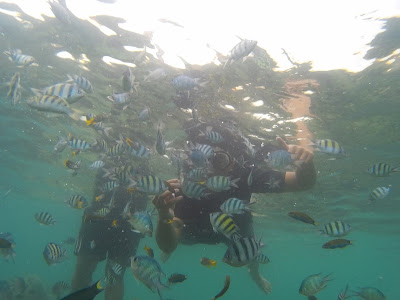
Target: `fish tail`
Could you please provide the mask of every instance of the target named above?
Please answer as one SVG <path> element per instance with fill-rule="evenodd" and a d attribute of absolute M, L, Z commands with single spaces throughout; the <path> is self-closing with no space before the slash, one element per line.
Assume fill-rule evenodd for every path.
<path fill-rule="evenodd" d="M 210 265 L 213 265 L 211 266 L 216 267 L 217 262 L 214 260 L 210 260 Z"/>
<path fill-rule="evenodd" d="M 86 125 L 89 126 L 93 124 L 93 125 L 97 123 L 95 121 L 94 123 L 94 118 L 90 118 L 89 120 L 86 120 Z"/>
<path fill-rule="evenodd" d="M 234 188 L 239 188 L 239 186 L 237 184 L 238 181 L 240 181 L 240 178 L 237 178 L 231 181 L 231 186 L 236 187 Z"/>
<path fill-rule="evenodd" d="M 69 114 L 68 112 L 68 116 L 75 120 L 76 121 L 86 121 L 86 117 L 82 115 L 82 112 L 76 109 L 71 108 Z"/>
<path fill-rule="evenodd" d="M 40 97 L 41 96 L 44 94 L 43 91 L 35 88 L 31 88 L 31 90 L 35 95 Z"/>
<path fill-rule="evenodd" d="M 398 167 L 393 167 L 391 170 L 391 172 L 400 172 L 400 166 L 396 166 Z"/>
<path fill-rule="evenodd" d="M 65 82 L 73 82 L 74 80 L 71 75 L 67 74 L 68 80 Z"/>

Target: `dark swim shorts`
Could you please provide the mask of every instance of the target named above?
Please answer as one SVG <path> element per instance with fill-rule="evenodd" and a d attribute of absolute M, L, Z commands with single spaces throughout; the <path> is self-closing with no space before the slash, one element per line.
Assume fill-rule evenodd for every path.
<path fill-rule="evenodd" d="M 74 254 L 80 256 L 90 256 L 95 257 L 99 262 L 107 258 L 117 262 L 123 266 L 130 267 L 130 257 L 135 255 L 140 239 L 142 235 L 131 230 L 130 224 L 126 221 L 122 221 L 116 226 L 112 226 L 111 221 L 107 220 L 101 220 L 103 221 L 89 222 L 83 222 L 80 231 L 75 247 Z"/>

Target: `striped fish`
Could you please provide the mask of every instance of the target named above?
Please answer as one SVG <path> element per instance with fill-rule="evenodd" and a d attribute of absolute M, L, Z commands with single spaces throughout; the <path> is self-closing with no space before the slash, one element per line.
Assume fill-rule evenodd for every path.
<path fill-rule="evenodd" d="M 361 290 L 357 291 L 352 291 L 355 293 L 351 296 L 354 297 L 359 297 L 364 300 L 385 300 L 387 299 L 385 295 L 378 289 L 373 287 L 363 287 L 365 288 L 361 288 Z"/>
<path fill-rule="evenodd" d="M 201 136 L 205 136 L 205 138 L 213 143 L 219 143 L 223 141 L 224 139 L 220 133 L 211 130 L 207 130 L 205 131 L 201 131 L 200 137 Z"/>
<path fill-rule="evenodd" d="M 145 193 L 151 195 L 158 195 L 162 193 L 168 189 L 168 187 L 164 181 L 157 177 L 153 175 L 148 175 L 146 176 L 142 176 L 140 177 L 136 180 L 131 179 L 131 183 L 129 187 L 134 189 Z"/>
<path fill-rule="evenodd" d="M 256 202 L 252 202 L 244 204 L 243 201 L 237 198 L 229 198 L 222 204 L 220 208 L 222 212 L 229 215 L 234 214 L 242 214 L 246 211 L 252 212 L 251 211 L 251 210 L 248 206 Z"/>
<path fill-rule="evenodd" d="M 191 180 L 192 181 L 199 182 L 204 181 L 207 177 L 207 170 L 204 168 L 195 168 L 191 170 L 190 170 L 187 175 L 187 179 Z"/>
<path fill-rule="evenodd" d="M 56 299 L 61 298 L 61 297 L 70 287 L 68 283 L 64 281 L 59 281 L 55 283 L 52 288 L 52 294 L 56 296 L 58 298 Z"/>
<path fill-rule="evenodd" d="M 324 277 L 321 277 L 321 273 L 318 274 L 310 275 L 302 281 L 301 285 L 299 289 L 299 293 L 305 296 L 312 297 L 326 287 L 326 283 L 332 279 L 330 279 L 331 275 L 331 274 L 328 275 Z M 311 299 L 317 299 L 315 298 L 308 298 Z"/>
<path fill-rule="evenodd" d="M 43 252 L 43 256 L 47 264 L 50 265 L 56 264 L 63 261 L 65 259 L 66 255 L 66 250 L 64 250 L 58 245 L 52 242 L 51 242 L 46 245 L 44 250 Z"/>
<path fill-rule="evenodd" d="M 196 199 L 200 200 L 200 198 L 205 197 L 209 194 L 205 192 L 206 190 L 203 186 L 197 183 L 192 182 L 187 180 L 184 180 L 181 187 L 182 193 L 187 197 Z"/>
<path fill-rule="evenodd" d="M 105 127 L 103 123 L 101 122 L 97 122 L 93 124 L 93 128 L 99 133 L 105 135 L 107 137 L 109 137 L 109 133 L 112 129 L 112 127 Z"/>
<path fill-rule="evenodd" d="M 29 65 L 35 62 L 35 58 L 31 56 L 22 54 L 21 50 L 19 49 L 13 49 L 15 50 L 4 51 L 4 54 L 8 56 L 10 61 L 11 61 L 20 66 L 24 67 Z"/>
<path fill-rule="evenodd" d="M 72 149 L 83 150 L 87 150 L 91 148 L 91 146 L 87 141 L 80 139 L 76 139 L 70 135 L 68 136 L 68 140 L 67 142 L 68 146 Z"/>
<path fill-rule="evenodd" d="M 337 142 L 333 140 L 329 139 L 323 139 L 321 140 L 311 141 L 311 145 L 315 147 L 320 151 L 326 153 L 336 155 L 341 155 L 345 154 L 345 152 L 342 146 Z"/>
<path fill-rule="evenodd" d="M 86 207 L 88 206 L 88 202 L 85 197 L 84 197 L 80 195 L 74 195 L 70 197 L 71 198 L 65 200 L 64 202 L 68 204 L 69 207 L 77 209 L 81 209 Z"/>
<path fill-rule="evenodd" d="M 244 39 L 246 40 L 241 40 L 231 51 L 229 56 L 223 67 L 224 68 L 228 65 L 233 64 L 231 63 L 235 62 L 240 59 L 244 59 L 253 51 L 257 44 L 257 41 L 252 40 L 248 40 Z"/>
<path fill-rule="evenodd" d="M 148 149 L 144 146 L 141 144 L 137 142 L 133 142 L 127 147 L 127 151 L 128 153 L 136 158 L 144 159 L 148 159 L 150 157 L 150 153 Z"/>
<path fill-rule="evenodd" d="M 400 166 L 394 167 L 390 167 L 392 166 L 386 163 L 379 162 L 371 166 L 368 170 L 369 173 L 376 176 L 381 177 L 389 176 L 389 174 L 395 172 L 399 172 L 400 170 Z"/>
<path fill-rule="evenodd" d="M 262 264 L 266 264 L 270 263 L 270 259 L 265 255 L 262 253 L 260 253 L 256 258 L 255 260 L 259 263 Z"/>
<path fill-rule="evenodd" d="M 347 296 L 349 285 L 347 284 L 345 289 L 339 293 L 337 300 L 344 300 L 350 297 L 351 296 Z"/>
<path fill-rule="evenodd" d="M 217 212 L 213 213 L 210 213 L 210 221 L 214 231 L 222 234 L 231 240 L 236 240 L 241 237 L 239 233 L 239 228 L 234 222 L 232 218 L 228 215 L 221 212 Z"/>
<path fill-rule="evenodd" d="M 120 185 L 115 181 L 109 181 L 107 182 L 103 185 L 102 190 L 104 192 L 108 192 L 112 191 Z"/>
<path fill-rule="evenodd" d="M 118 143 L 116 144 L 110 148 L 108 148 L 107 155 L 111 157 L 121 156 L 126 149 L 127 148 L 125 144 L 123 143 Z"/>
<path fill-rule="evenodd" d="M 37 96 L 49 95 L 56 96 L 60 97 L 64 99 L 70 104 L 72 104 L 76 102 L 80 99 L 85 96 L 85 92 L 77 85 L 76 84 L 64 83 L 60 83 L 48 87 L 42 90 L 31 88 L 32 92 Z"/>
<path fill-rule="evenodd" d="M 141 212 L 136 212 L 130 217 L 129 222 L 133 227 L 135 232 L 136 232 L 152 237 L 153 230 L 153 226 L 150 215 L 147 211 L 139 211 Z"/>
<path fill-rule="evenodd" d="M 79 87 L 88 92 L 91 93 L 93 92 L 93 88 L 92 85 L 89 80 L 82 76 L 75 75 L 71 75 L 73 76 L 67 74 L 68 79 L 67 82 L 75 82 Z"/>
<path fill-rule="evenodd" d="M 38 222 L 43 225 L 55 225 L 56 222 L 54 220 L 52 216 L 52 215 L 47 212 L 39 212 L 41 213 L 36 213 L 34 216 L 37 222 Z"/>
<path fill-rule="evenodd" d="M 131 97 L 131 93 L 129 92 L 125 92 L 123 93 L 114 93 L 110 96 L 109 96 L 106 98 L 112 102 L 113 102 L 114 106 L 118 108 L 122 108 L 122 110 L 125 110 L 128 106 L 132 99 Z"/>
<path fill-rule="evenodd" d="M 99 150 L 103 152 L 108 152 L 108 147 L 107 142 L 103 139 L 96 139 L 95 143 L 94 144 L 95 147 Z"/>
<path fill-rule="evenodd" d="M 324 225 L 324 228 L 321 232 L 328 235 L 332 237 L 341 237 L 346 235 L 350 232 L 351 228 L 351 226 L 341 221 L 334 221 Z"/>
<path fill-rule="evenodd" d="M 9 86 L 9 90 L 7 96 L 11 100 L 11 104 L 14 105 L 19 102 L 19 101 L 21 98 L 21 94 L 20 77 L 20 73 L 18 72 L 16 72 L 13 76 L 8 84 Z"/>
<path fill-rule="evenodd" d="M 230 190 L 232 186 L 233 187 L 238 188 L 238 187 L 236 183 L 241 179 L 239 178 L 232 180 L 231 181 L 230 177 L 224 176 L 214 176 L 209 178 L 208 178 L 205 184 L 206 184 L 207 188 L 215 192 L 220 192 Z"/>
<path fill-rule="evenodd" d="M 168 287 L 161 283 L 161 276 L 165 276 L 158 262 L 154 259 L 148 256 L 134 256 L 131 260 L 131 268 L 133 273 L 136 280 L 140 281 L 144 284 L 153 292 L 157 291 L 162 300 L 161 289 Z"/>
<path fill-rule="evenodd" d="M 104 217 L 110 213 L 110 209 L 108 207 L 104 207 L 100 209 L 95 212 L 95 215 L 102 217 Z"/>
<path fill-rule="evenodd" d="M 37 110 L 42 111 L 57 113 L 64 114 L 68 115 L 71 118 L 77 121 L 79 120 L 83 121 L 87 118 L 83 116 L 81 112 L 75 109 L 71 108 L 66 100 L 57 96 L 47 95 L 40 96 L 32 97 L 27 100 L 27 104 L 31 107 Z"/>
<path fill-rule="evenodd" d="M 113 263 L 111 266 L 111 268 L 114 274 L 118 276 L 120 276 L 121 275 L 123 271 L 123 267 L 119 264 L 117 263 Z"/>
<path fill-rule="evenodd" d="M 106 164 L 103 161 L 99 160 L 94 162 L 88 167 L 91 169 L 97 169 L 101 168 Z"/>
<path fill-rule="evenodd" d="M 381 200 L 388 196 L 391 190 L 391 188 L 389 187 L 376 187 L 370 194 L 370 200 L 372 201 Z"/>
<path fill-rule="evenodd" d="M 192 149 L 200 150 L 205 156 L 206 158 L 210 158 L 214 156 L 214 150 L 212 146 L 205 144 L 196 144 Z"/>
<path fill-rule="evenodd" d="M 251 238 L 241 238 L 231 244 L 228 248 L 223 258 L 223 262 L 224 262 L 234 267 L 239 267 L 247 265 L 257 260 L 257 258 L 263 259 L 263 257 L 260 257 L 260 250 L 263 245 L 261 239 L 257 242 L 254 237 Z"/>

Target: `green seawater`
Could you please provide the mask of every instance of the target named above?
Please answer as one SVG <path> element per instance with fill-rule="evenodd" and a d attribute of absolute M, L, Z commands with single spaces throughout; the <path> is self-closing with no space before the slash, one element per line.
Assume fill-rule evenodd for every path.
<path fill-rule="evenodd" d="M 265 246 L 262 251 L 272 260 L 269 264 L 260 266 L 260 273 L 272 283 L 272 293 L 268 296 L 261 292 L 250 278 L 246 267 L 234 268 L 221 262 L 226 249 L 225 245 L 180 245 L 162 268 L 168 277 L 172 273 L 186 274 L 189 279 L 162 292 L 165 299 L 187 300 L 210 299 L 222 289 L 226 275 L 231 276 L 231 287 L 222 299 L 257 299 L 284 300 L 307 299 L 297 292 L 303 279 L 314 273 L 333 274 L 328 286 L 317 295 L 320 300 L 335 299 L 348 283 L 352 291 L 368 285 L 380 289 L 388 299 L 399 300 L 400 200 L 400 174 L 394 173 L 387 177 L 372 177 L 366 170 L 376 162 L 386 162 L 394 166 L 400 165 L 399 81 L 400 77 L 399 55 L 390 67 L 383 62 L 376 61 L 361 73 L 348 73 L 342 70 L 314 72 L 294 68 L 286 72 L 276 72 L 270 69 L 275 63 L 266 52 L 241 64 L 232 65 L 228 73 L 221 66 L 207 65 L 200 70 L 186 70 L 188 75 L 209 80 L 206 89 L 193 92 L 201 119 L 224 118 L 236 121 L 245 135 L 252 137 L 253 142 L 274 142 L 275 136 L 293 136 L 297 130 L 294 123 L 278 123 L 292 118 L 280 106 L 286 80 L 313 79 L 320 84 L 318 91 L 311 95 L 311 112 L 319 117 L 306 122 L 314 137 L 338 140 L 348 155 L 331 161 L 331 156 L 316 152 L 317 183 L 312 190 L 295 193 L 254 195 L 254 227 L 257 238 L 262 236 Z M 68 258 L 60 264 L 47 266 L 41 253 L 48 242 L 60 243 L 69 236 L 77 237 L 83 212 L 68 207 L 64 202 L 65 198 L 74 194 L 82 194 L 91 200 L 93 196 L 94 172 L 84 168 L 75 177 L 62 165 L 66 159 L 74 159 L 69 148 L 60 153 L 54 153 L 53 148 L 59 136 L 73 135 L 93 142 L 98 135 L 94 130 L 65 116 L 52 116 L 30 109 L 25 102 L 31 96 L 30 87 L 42 88 L 66 80 L 66 74 L 80 74 L 90 79 L 95 91 L 72 106 L 86 113 L 110 114 L 107 125 L 137 138 L 149 148 L 153 148 L 156 135 L 155 125 L 161 120 L 165 125 L 165 138 L 178 148 L 182 147 L 186 136 L 180 124 L 192 116 L 174 101 L 175 92 L 171 84 L 172 77 L 186 71 L 164 66 L 170 75 L 156 83 L 147 83 L 140 86 L 132 108 L 117 113 L 106 97 L 120 87 L 125 66 L 105 64 L 101 58 L 107 55 L 126 61 L 133 61 L 133 54 L 123 50 L 122 45 L 141 47 L 150 43 L 144 36 L 113 27 L 121 36 L 106 37 L 87 22 L 74 20 L 72 26 L 63 26 L 56 18 L 40 22 L 21 14 L 34 25 L 27 29 L 11 16 L 0 13 L 0 50 L 17 49 L 35 57 L 40 65 L 18 68 L 4 55 L 0 56 L 0 82 L 8 82 L 15 72 L 21 72 L 22 100 L 13 107 L 7 97 L 7 86 L 0 89 L 0 232 L 11 232 L 16 242 L 15 264 L 0 257 L 0 280 L 9 280 L 16 276 L 22 277 L 37 276 L 42 283 L 49 299 L 53 299 L 51 288 L 55 282 L 62 280 L 70 282 L 75 268 L 74 246 L 66 246 Z M 344 249 L 327 250 L 320 247 L 330 239 L 318 232 L 324 224 L 335 220 L 342 220 L 352 225 L 352 232 L 347 236 L 355 244 Z M 400 20 L 394 18 L 387 20 L 383 31 L 374 41 L 368 58 L 382 58 L 400 47 L 400 41 L 394 33 Z M 137 283 L 128 268 L 125 274 L 125 300 L 160 299 L 141 283 Z M 149 164 L 151 171 L 162 179 L 176 178 L 175 167 L 165 158 L 153 152 Z M 133 70 L 137 81 L 141 82 L 147 73 L 162 65 L 154 56 Z M 84 52 L 91 61 L 87 66 L 91 71 L 85 71 L 77 61 L 59 58 L 54 55 L 63 49 L 77 57 Z M 294 210 L 306 212 L 319 223 L 318 228 L 289 218 L 286 213 Z M 374 188 L 390 185 L 392 189 L 390 195 L 381 201 L 369 202 L 369 194 Z M 41 226 L 32 215 L 42 211 L 50 212 L 57 222 L 55 226 Z M 144 244 L 153 248 L 158 260 L 160 254 L 154 238 L 145 237 L 140 242 L 138 254 L 145 255 Z M 85 167 L 99 158 L 95 152 L 85 152 L 77 155 Z M 139 121 L 137 115 L 146 104 L 152 109 L 149 123 Z M 210 269 L 199 264 L 202 256 L 217 260 L 217 267 Z M 265 104 L 259 107 L 249 105 L 243 98 L 248 96 L 252 99 L 266 99 Z M 104 261 L 93 274 L 93 281 L 104 277 Z M 117 21 L 107 16 L 96 21 L 111 27 Z M 275 119 L 255 119 L 250 116 L 255 113 L 275 115 Z M 2 4 L 0 8 L 18 10 L 15 6 Z M 262 68 L 260 61 L 269 61 L 269 67 Z M 238 86 L 245 86 L 243 91 L 231 91 Z M 236 110 L 226 109 L 225 105 L 232 105 Z M 52 47 L 50 43 L 59 44 L 60 48 Z M 24 299 L 38 299 L 27 295 Z M 102 293 L 95 299 L 104 299 Z M 6 198 L 1 197 L 10 190 Z"/>

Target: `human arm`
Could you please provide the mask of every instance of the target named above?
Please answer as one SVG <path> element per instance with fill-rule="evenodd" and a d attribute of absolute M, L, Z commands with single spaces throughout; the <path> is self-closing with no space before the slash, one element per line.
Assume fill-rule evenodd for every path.
<path fill-rule="evenodd" d="M 249 274 L 251 278 L 257 285 L 265 294 L 269 294 L 272 290 L 272 289 L 271 285 L 269 281 L 263 277 L 261 275 L 259 272 L 259 264 L 257 263 L 253 263 L 248 266 L 249 270 Z"/>
<path fill-rule="evenodd" d="M 175 204 L 183 199 L 183 196 L 174 197 L 176 195 L 168 190 L 162 194 L 153 198 L 153 203 L 158 211 L 158 219 L 155 234 L 156 241 L 160 249 L 167 254 L 171 253 L 175 250 L 177 246 L 180 233 L 180 226 L 175 226 L 174 222 L 179 224 L 182 222 L 180 219 L 174 217 L 174 210 Z M 178 179 L 173 179 L 168 181 L 171 187 L 177 192 L 180 187 L 180 183 Z M 170 222 L 171 219 L 173 222 Z"/>
<path fill-rule="evenodd" d="M 297 168 L 295 172 L 285 172 L 285 179 L 283 187 L 285 191 L 299 191 L 309 189 L 315 184 L 316 178 L 316 170 L 313 161 L 314 154 L 311 151 L 301 146 L 295 145 L 289 145 L 284 142 L 280 137 L 277 137 L 277 141 L 283 149 L 291 153 L 293 161 Z"/>

